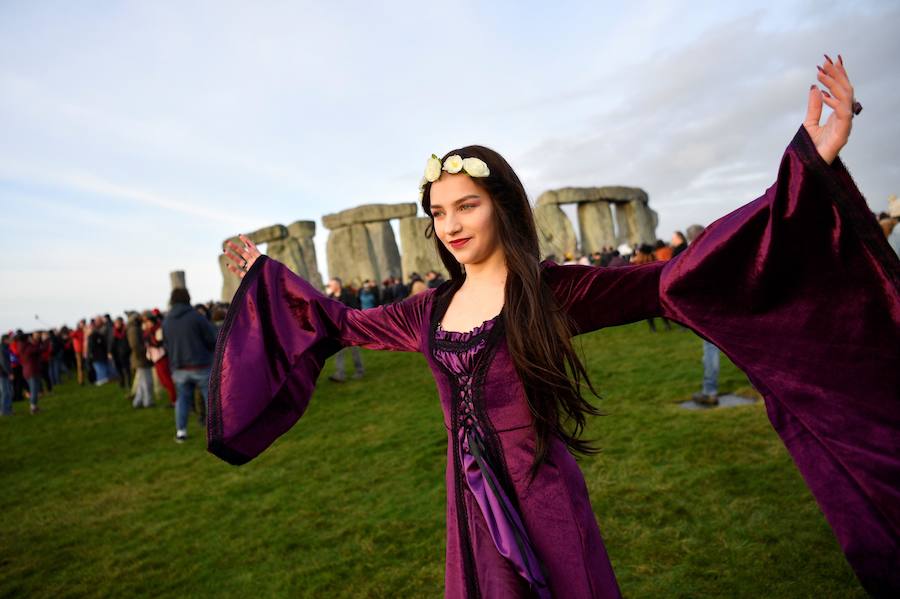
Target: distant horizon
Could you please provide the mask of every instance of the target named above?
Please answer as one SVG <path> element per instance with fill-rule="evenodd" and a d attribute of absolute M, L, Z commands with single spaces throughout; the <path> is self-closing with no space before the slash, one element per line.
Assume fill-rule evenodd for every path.
<path fill-rule="evenodd" d="M 729 4 L 646 0 L 625 5 L 514 3 L 459 3 L 452 8 L 407 2 L 389 7 L 302 5 L 271 6 L 144 3 L 55 5 L 19 2 L 0 5 L 0 210 L 5 226 L 0 241 L 0 331 L 34 328 L 36 313 L 50 327 L 129 308 L 165 307 L 169 293 L 169 271 L 184 270 L 195 302 L 219 299 L 222 281 L 216 260 L 223 239 L 272 224 L 314 219 L 319 270 L 326 279 L 324 214 L 363 204 L 414 202 L 427 156 L 477 142 L 502 153 L 520 176 L 532 202 L 545 190 L 568 186 L 625 185 L 645 189 L 659 217 L 657 236 L 664 240 L 693 223 L 707 224 L 761 195 L 775 179 L 781 155 L 805 117 L 806 96 L 823 53 L 842 54 L 864 110 L 842 155 L 874 213 L 886 209 L 888 195 L 900 193 L 900 105 L 893 62 L 900 53 L 900 5 L 884 1 L 829 5 L 814 12 L 808 2 Z"/>

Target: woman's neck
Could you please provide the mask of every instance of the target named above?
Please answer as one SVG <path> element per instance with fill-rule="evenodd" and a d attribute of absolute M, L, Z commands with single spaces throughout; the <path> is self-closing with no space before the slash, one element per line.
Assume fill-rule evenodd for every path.
<path fill-rule="evenodd" d="M 482 262 L 464 265 L 466 274 L 464 286 L 469 288 L 482 290 L 497 287 L 504 288 L 508 270 L 503 252 L 498 250 Z"/>

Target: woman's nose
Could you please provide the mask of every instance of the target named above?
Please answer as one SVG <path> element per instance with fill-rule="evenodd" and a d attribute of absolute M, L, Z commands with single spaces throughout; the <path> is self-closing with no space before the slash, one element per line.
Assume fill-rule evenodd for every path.
<path fill-rule="evenodd" d="M 456 220 L 454 216 L 448 215 L 444 218 L 444 222 L 445 230 L 448 235 L 452 235 L 456 233 L 461 230 L 461 226 L 458 220 Z"/>

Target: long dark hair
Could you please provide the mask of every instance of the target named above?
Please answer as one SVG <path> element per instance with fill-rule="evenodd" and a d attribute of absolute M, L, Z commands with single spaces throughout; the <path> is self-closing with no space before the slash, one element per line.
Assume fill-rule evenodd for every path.
<path fill-rule="evenodd" d="M 449 151 L 441 161 L 454 154 L 464 158 L 478 158 L 486 163 L 491 174 L 487 177 L 472 178 L 474 182 L 488 193 L 493 203 L 494 225 L 504 251 L 508 272 L 505 285 L 504 304 L 508 348 L 526 393 L 528 405 L 533 416 L 536 436 L 535 456 L 531 471 L 533 477 L 545 459 L 553 436 L 561 438 L 571 452 L 585 454 L 597 452 L 590 442 L 580 438 L 588 415 L 599 415 L 599 411 L 581 395 L 581 384 L 583 380 L 593 394 L 597 395 L 585 369 L 571 343 L 573 328 L 568 317 L 558 304 L 552 290 L 541 275 L 539 243 L 532 209 L 523 186 L 515 172 L 502 156 L 489 148 L 475 145 Z M 452 280 L 462 282 L 465 276 L 462 267 L 434 233 L 434 218 L 426 234 L 433 237 L 438 253 Z M 426 214 L 430 216 L 430 182 L 425 187 L 421 203 Z"/>

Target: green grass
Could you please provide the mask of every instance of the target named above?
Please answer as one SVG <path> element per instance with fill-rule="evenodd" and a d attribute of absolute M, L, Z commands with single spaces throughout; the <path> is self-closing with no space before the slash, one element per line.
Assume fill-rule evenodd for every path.
<path fill-rule="evenodd" d="M 0 597 L 440 597 L 443 592 L 445 435 L 433 380 L 421 355 L 364 351 L 367 378 L 341 385 L 322 379 L 305 418 L 261 457 L 238 469 L 207 455 L 202 430 L 193 419 L 188 444 L 175 445 L 171 409 L 132 410 L 116 386 L 80 388 L 69 382 L 41 402 L 46 412 L 32 418 L 19 403 L 16 416 L 0 420 Z M 584 336 L 580 342 L 607 416 L 593 419 L 588 432 L 604 448 L 601 455 L 581 460 L 600 527 L 625 597 L 865 597 L 818 508 L 768 421 L 762 404 L 703 412 L 684 411 L 676 406 L 699 387 L 701 342 L 681 330 L 650 335 L 644 322 Z M 723 357 L 720 389 L 751 392 L 745 377 Z"/>

